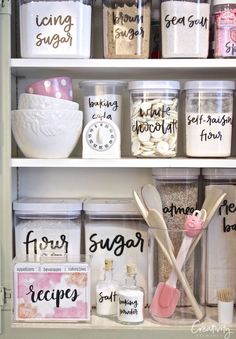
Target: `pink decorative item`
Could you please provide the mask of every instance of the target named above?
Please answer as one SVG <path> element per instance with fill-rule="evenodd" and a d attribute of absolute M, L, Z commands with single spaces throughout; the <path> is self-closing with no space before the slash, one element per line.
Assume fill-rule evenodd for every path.
<path fill-rule="evenodd" d="M 58 99 L 70 100 L 71 101 L 73 99 L 72 82 L 71 78 L 67 77 L 54 77 L 56 78 L 51 78 L 43 80 L 38 81 L 29 85 L 25 88 L 25 92 L 27 93 L 41 95 L 45 96 L 54 97 Z"/>
<path fill-rule="evenodd" d="M 14 267 L 14 314 L 15 320 L 31 322 L 40 321 L 90 321 L 90 266 L 86 263 L 22 263 L 16 263 Z"/>

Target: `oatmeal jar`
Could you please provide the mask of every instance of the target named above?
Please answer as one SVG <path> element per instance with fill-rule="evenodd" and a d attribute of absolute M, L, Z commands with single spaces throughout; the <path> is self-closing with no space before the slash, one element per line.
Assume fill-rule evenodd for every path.
<path fill-rule="evenodd" d="M 184 86 L 185 92 L 185 103 L 186 153 L 187 156 L 198 157 L 227 157 L 231 155 L 231 139 L 232 131 L 233 109 L 233 92 L 235 88 L 235 84 L 234 81 L 187 81 Z"/>
<path fill-rule="evenodd" d="M 214 0 L 213 4 L 214 18 L 215 23 L 214 27 L 215 45 L 215 50 L 214 54 L 215 58 L 236 58 L 236 0 Z"/>
<path fill-rule="evenodd" d="M 177 254 L 181 246 L 184 234 L 183 229 L 184 224 L 188 215 L 192 215 L 194 211 L 198 209 L 199 181 L 200 169 L 194 168 L 190 169 L 182 168 L 154 168 L 152 172 L 154 183 L 160 195 L 162 202 L 162 206 L 163 216 L 167 226 L 173 244 L 175 256 Z M 171 268 L 167 260 L 160 249 L 158 249 L 158 267 L 156 277 L 156 282 L 164 281 L 167 279 L 167 275 L 171 272 Z M 187 262 L 184 269 L 191 288 L 194 292 L 195 288 L 199 289 L 199 283 L 195 282 L 197 278 L 195 274 L 195 254 L 193 253 Z M 181 293 L 181 297 L 178 304 L 184 307 L 190 305 L 186 295 L 180 286 Z"/>
<path fill-rule="evenodd" d="M 92 256 L 92 305 L 96 306 L 95 286 L 98 280 L 103 280 L 104 276 L 104 271 L 103 269 L 105 260 L 109 259 L 113 260 L 113 279 L 117 281 L 121 284 L 124 282 L 127 264 L 132 263 L 136 264 L 137 268 L 138 285 L 143 287 L 145 294 L 145 302 L 148 303 L 148 271 L 153 269 L 152 262 L 152 252 L 149 246 L 149 238 L 148 227 L 140 214 L 134 201 L 130 198 L 98 198 L 96 199 L 86 199 L 84 203 L 85 219 L 85 253 Z"/>
<path fill-rule="evenodd" d="M 93 0 L 20 0 L 20 25 L 21 47 L 21 57 L 26 58 L 90 58 L 91 31 L 91 21 Z"/>
<path fill-rule="evenodd" d="M 55 257 L 67 257 L 69 261 L 75 258 L 80 258 L 81 226 L 82 199 L 38 198 L 23 198 L 13 202 L 15 238 L 15 253 L 18 260 L 27 261 L 40 262 L 43 257 L 49 257 L 49 259 Z"/>
<path fill-rule="evenodd" d="M 162 58 L 207 58 L 208 54 L 209 42 L 210 10 L 210 4 L 208 0 L 162 0 L 161 5 L 161 19 L 162 41 Z"/>
<path fill-rule="evenodd" d="M 213 306 L 217 306 L 217 296 L 216 291 L 230 287 L 236 289 L 236 268 L 235 264 L 236 250 L 235 241 L 236 243 L 236 184 L 236 169 L 216 168 L 218 169 L 206 168 L 202 170 L 204 189 L 204 196 L 213 189 L 221 189 L 226 195 L 220 205 L 209 224 L 205 246 L 203 248 L 203 253 L 206 257 L 206 288 L 205 301 L 207 305 Z"/>
<path fill-rule="evenodd" d="M 131 147 L 132 155 L 136 157 L 172 157 L 176 156 L 177 150 L 178 112 L 178 102 L 180 85 L 178 81 L 134 81 L 129 83 L 130 103 L 131 125 Z"/>
<path fill-rule="evenodd" d="M 150 38 L 151 12 L 151 0 L 103 0 L 103 34 L 104 56 L 106 58 L 148 58 L 149 54 Z"/>

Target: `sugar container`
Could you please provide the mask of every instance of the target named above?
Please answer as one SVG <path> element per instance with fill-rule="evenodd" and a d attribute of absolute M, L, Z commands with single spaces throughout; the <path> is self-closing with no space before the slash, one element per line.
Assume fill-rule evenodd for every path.
<path fill-rule="evenodd" d="M 60 1 L 56 0 L 20 0 L 20 25 L 21 47 L 21 57 L 26 58 L 90 58 L 91 31 L 92 0 L 64 0 Z"/>
<path fill-rule="evenodd" d="M 206 291 L 205 300 L 207 305 L 217 305 L 217 290 L 221 289 L 225 289 L 229 287 L 236 288 L 236 267 L 235 263 L 236 249 L 235 243 L 236 239 L 236 176 L 236 169 L 217 168 L 217 169 L 209 168 L 202 169 L 204 188 L 204 196 L 212 190 L 220 189 L 226 194 L 218 209 L 214 215 L 208 227 L 206 243 L 204 249 L 204 253 L 207 259 L 206 266 Z"/>
<path fill-rule="evenodd" d="M 207 58 L 208 54 L 209 40 L 209 29 L 210 23 L 209 19 L 210 11 L 210 4 L 208 0 L 189 0 L 185 1 L 181 0 L 162 0 L 161 5 L 161 18 L 162 40 L 162 58 Z"/>
<path fill-rule="evenodd" d="M 214 0 L 213 4 L 214 20 L 214 28 L 215 46 L 215 50 L 214 54 L 215 58 L 236 58 L 236 0 Z"/>
<path fill-rule="evenodd" d="M 186 155 L 194 157 L 227 157 L 231 155 L 231 140 L 232 132 L 233 110 L 233 92 L 235 88 L 235 83 L 232 81 L 187 81 L 184 86 L 185 92 L 185 109 L 186 143 Z"/>
<path fill-rule="evenodd" d="M 103 0 L 103 34 L 104 56 L 106 58 L 148 58 L 149 54 L 150 38 L 151 10 L 151 0 Z"/>
<path fill-rule="evenodd" d="M 130 103 L 131 127 L 131 147 L 132 155 L 136 157 L 172 157 L 176 156 L 177 150 L 178 112 L 178 107 L 179 91 L 180 85 L 178 81 L 133 81 L 129 83 Z"/>
<path fill-rule="evenodd" d="M 124 198 L 110 199 L 89 199 L 84 201 L 85 221 L 85 253 L 92 256 L 91 268 L 92 270 L 92 305 L 96 306 L 95 286 L 98 280 L 102 280 L 104 274 L 103 270 L 105 258 L 113 260 L 113 278 L 121 284 L 125 281 L 126 265 L 130 263 L 136 264 L 137 270 L 137 284 L 144 289 L 146 298 L 145 302 L 148 303 L 148 272 L 152 267 L 152 253 L 149 249 L 149 239 L 148 228 L 132 199 Z"/>
<path fill-rule="evenodd" d="M 44 257 L 67 257 L 69 261 L 75 258 L 80 258 L 81 226 L 81 220 L 82 200 L 78 199 L 32 198 L 23 198 L 13 202 L 15 233 L 15 253 L 18 260 L 39 261 Z"/>

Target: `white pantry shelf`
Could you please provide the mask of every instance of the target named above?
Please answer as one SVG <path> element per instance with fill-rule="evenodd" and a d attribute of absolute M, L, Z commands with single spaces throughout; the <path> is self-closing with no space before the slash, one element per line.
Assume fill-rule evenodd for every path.
<path fill-rule="evenodd" d="M 160 167 L 186 168 L 184 167 L 193 168 L 236 168 L 236 157 L 224 159 L 198 158 L 170 158 L 166 159 L 158 158 L 153 159 L 151 158 L 144 159 L 138 158 L 103 159 L 84 159 L 78 158 L 56 159 L 42 159 L 20 158 L 11 158 L 11 167 L 40 167 L 45 168 L 49 167 L 80 168 L 151 168 Z"/>
<path fill-rule="evenodd" d="M 16 58 L 11 60 L 11 73 L 17 76 L 30 78 L 45 77 L 60 75 L 68 75 L 74 78 L 87 78 L 96 79 L 100 78 L 135 79 L 159 79 L 163 78 L 168 79 L 186 79 L 190 78 L 201 79 L 235 79 L 236 71 L 236 61 L 227 59 L 26 59 Z"/>

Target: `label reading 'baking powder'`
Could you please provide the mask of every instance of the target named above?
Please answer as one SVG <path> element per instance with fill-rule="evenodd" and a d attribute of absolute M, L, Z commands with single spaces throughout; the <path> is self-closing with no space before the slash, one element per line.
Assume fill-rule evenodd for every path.
<path fill-rule="evenodd" d="M 218 57 L 232 57 L 236 55 L 236 9 L 224 9 L 224 11 L 220 11 L 216 13 L 215 14 L 215 56 Z"/>
<path fill-rule="evenodd" d="M 220 113 L 210 114 L 186 113 L 186 149 L 187 155 L 194 156 L 226 156 L 230 155 L 231 149 L 232 118 L 232 113 Z"/>
<path fill-rule="evenodd" d="M 122 322 L 138 323 L 143 321 L 143 293 L 140 291 L 132 291 L 126 290 L 128 291 L 120 292 L 120 293 L 118 297 L 118 320 Z"/>

